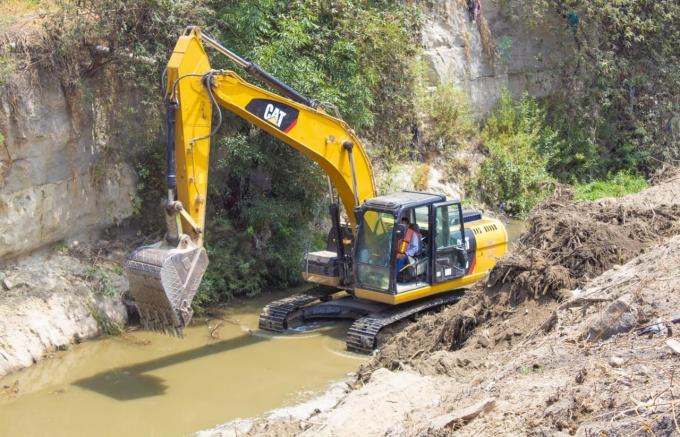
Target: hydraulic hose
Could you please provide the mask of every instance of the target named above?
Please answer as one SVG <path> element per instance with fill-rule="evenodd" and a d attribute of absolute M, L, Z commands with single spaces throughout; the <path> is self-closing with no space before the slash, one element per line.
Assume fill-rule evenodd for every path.
<path fill-rule="evenodd" d="M 166 123 L 167 127 L 166 152 L 167 184 L 168 194 L 170 202 L 174 201 L 174 193 L 177 187 L 176 176 L 175 138 L 175 129 L 176 115 L 178 104 L 172 101 L 168 101 L 166 104 Z"/>
<path fill-rule="evenodd" d="M 219 52 L 226 56 L 249 73 L 278 91 L 285 96 L 297 102 L 313 108 L 318 107 L 318 102 L 310 99 L 272 75 L 253 62 L 243 58 L 225 47 L 207 33 L 201 32 L 200 34 L 201 40 Z"/>

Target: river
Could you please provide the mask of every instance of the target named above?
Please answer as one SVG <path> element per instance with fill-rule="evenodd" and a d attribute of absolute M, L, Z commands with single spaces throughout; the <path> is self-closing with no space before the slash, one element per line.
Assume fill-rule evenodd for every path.
<path fill-rule="evenodd" d="M 229 306 L 220 320 L 210 320 L 208 325 L 189 327 L 184 340 L 139 330 L 116 337 L 110 337 L 73 346 L 66 352 L 59 352 L 29 368 L 0 380 L 0 437 L 20 436 L 181 436 L 240 417 L 248 417 L 310 397 L 357 368 L 366 357 L 345 352 L 344 335 L 349 324 L 343 323 L 285 336 L 269 335 L 256 330 L 260 308 L 267 302 L 283 296 L 279 293 Z M 209 334 L 216 324 L 221 324 L 214 334 Z"/>

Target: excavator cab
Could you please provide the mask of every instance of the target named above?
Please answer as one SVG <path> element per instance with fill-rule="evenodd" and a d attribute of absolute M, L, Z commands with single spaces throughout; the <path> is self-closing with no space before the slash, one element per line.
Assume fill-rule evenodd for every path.
<path fill-rule="evenodd" d="M 464 238 L 464 227 L 461 207 L 458 201 L 447 201 L 444 196 L 426 193 L 408 192 L 400 192 L 367 200 L 359 211 L 360 216 L 355 253 L 356 263 L 356 286 L 363 288 L 393 295 L 464 276 L 469 266 L 468 256 Z M 400 221 L 405 217 L 416 231 L 413 238 L 419 238 L 418 250 L 409 257 L 405 266 L 397 272 L 397 246 L 407 233 L 407 228 Z"/>

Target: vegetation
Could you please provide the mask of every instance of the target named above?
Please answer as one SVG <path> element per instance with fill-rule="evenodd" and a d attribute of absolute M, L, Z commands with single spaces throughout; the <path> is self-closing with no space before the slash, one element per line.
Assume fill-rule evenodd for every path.
<path fill-rule="evenodd" d="M 628 194 L 639 192 L 648 187 L 649 185 L 645 178 L 639 175 L 632 175 L 622 171 L 603 180 L 582 184 L 577 184 L 575 194 L 576 200 L 587 200 L 591 201 L 607 197 L 621 197 Z"/>
<path fill-rule="evenodd" d="M 390 160 L 403 151 L 397 147 L 386 147 L 410 140 L 412 122 L 415 118 L 414 82 L 416 77 L 410 65 L 417 50 L 419 16 L 416 8 L 392 1 L 362 2 L 344 0 L 331 2 L 304 1 L 236 0 L 216 9 L 212 32 L 229 47 L 252 60 L 304 94 L 323 102 L 329 112 L 338 110 L 344 119 L 363 136 L 375 144 L 373 151 L 380 159 Z M 209 194 L 210 215 L 208 249 L 212 262 L 197 299 L 199 305 L 237 295 L 255 295 L 266 289 L 286 287 L 299 282 L 304 251 L 321 248 L 326 238 L 314 230 L 326 208 L 323 196 L 326 187 L 321 171 L 306 158 L 262 133 L 252 132 L 248 124 L 229 116 L 230 133 L 218 143 L 224 157 L 216 162 Z"/>
<path fill-rule="evenodd" d="M 481 136 L 488 151 L 488 157 L 482 164 L 476 179 L 475 184 L 483 201 L 490 205 L 497 206 L 511 214 L 524 215 L 550 191 L 552 184 L 552 178 L 546 169 L 551 155 L 558 146 L 556 142 L 556 133 L 546 125 L 545 113 L 535 100 L 525 95 L 515 104 L 506 89 L 501 96 L 499 108 L 489 117 L 482 131 Z"/>
<path fill-rule="evenodd" d="M 124 272 L 118 267 L 107 267 L 99 265 L 93 265 L 84 272 L 84 279 L 90 282 L 95 292 L 107 296 L 111 297 L 115 296 L 118 291 L 115 286 L 115 281 L 116 277 L 120 277 Z"/>
<path fill-rule="evenodd" d="M 104 335 L 113 336 L 117 336 L 124 332 L 125 326 L 122 324 L 112 320 L 104 312 L 100 311 L 95 302 L 88 303 L 88 309 L 91 315 L 96 322 L 100 333 Z"/>
<path fill-rule="evenodd" d="M 39 6 L 39 0 L 3 0 L 0 4 L 0 29 L 5 29 L 20 22 L 25 17 L 35 13 Z"/>
<path fill-rule="evenodd" d="M 536 25 L 546 24 L 548 19 L 563 16 L 565 39 L 572 39 L 572 50 L 565 59 L 558 95 L 551 98 L 550 109 L 554 125 L 565 140 L 557 155 L 553 155 L 549 168 L 561 180 L 569 181 L 603 178 L 609 173 L 623 171 L 647 174 L 662 161 L 677 163 L 680 155 L 680 120 L 677 115 L 680 108 L 680 3 L 674 0 L 647 2 L 624 0 L 613 2 L 606 0 L 579 0 L 567 3 L 559 0 L 534 0 L 526 1 L 506 0 L 505 4 L 519 20 Z"/>
<path fill-rule="evenodd" d="M 526 106 L 530 99 L 524 97 L 514 112 L 515 127 L 523 124 L 517 120 L 528 120 L 523 128 L 500 130 L 494 127 L 503 112 L 512 115 L 507 97 L 501 101 L 501 107 L 490 119 L 481 133 L 490 154 L 476 180 L 481 196 L 488 204 L 504 206 L 511 213 L 525 213 L 546 191 L 550 177 L 575 185 L 579 199 L 593 199 L 606 196 L 618 196 L 641 190 L 647 186 L 644 176 L 648 176 L 662 163 L 677 163 L 680 156 L 680 73 L 680 23 L 680 4 L 674 1 L 640 2 L 629 0 L 610 2 L 605 0 L 565 2 L 554 0 L 533 0 L 526 2 L 507 0 L 501 4 L 517 20 L 532 26 L 553 26 L 555 17 L 562 17 L 564 38 L 573 42 L 565 46 L 566 55 L 562 67 L 560 80 L 563 84 L 551 98 Z M 499 38 L 496 49 L 502 62 L 510 43 Z M 531 133 L 523 138 L 512 138 L 517 131 Z"/>
<path fill-rule="evenodd" d="M 421 150 L 429 154 L 435 153 L 450 156 L 454 152 L 460 149 L 462 145 L 467 143 L 477 131 L 472 112 L 467 96 L 464 92 L 451 86 L 440 85 L 432 92 L 427 93 L 422 97 L 419 106 L 422 113 L 423 143 Z"/>
<path fill-rule="evenodd" d="M 420 164 L 415 170 L 412 176 L 412 184 L 415 190 L 423 191 L 427 189 L 428 179 L 430 171 L 430 166 L 427 164 Z"/>
<path fill-rule="evenodd" d="M 240 53 L 251 59 L 304 94 L 326 103 L 332 113 L 336 107 L 347 122 L 375 145 L 374 152 L 380 158 L 388 158 L 400 153 L 400 148 L 387 145 L 408 144 L 415 117 L 415 101 L 414 94 L 417 72 L 413 65 L 413 58 L 418 52 L 421 18 L 418 8 L 407 3 L 393 0 L 366 2 L 339 0 L 330 2 L 311 0 L 282 1 L 264 0 L 250 1 L 241 0 L 229 2 L 216 11 L 215 25 L 220 38 Z"/>

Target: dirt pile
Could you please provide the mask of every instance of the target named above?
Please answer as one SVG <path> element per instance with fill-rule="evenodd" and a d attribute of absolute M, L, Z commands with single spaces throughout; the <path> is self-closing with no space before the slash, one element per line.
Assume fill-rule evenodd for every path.
<path fill-rule="evenodd" d="M 461 302 L 437 314 L 425 316 L 385 343 L 374 359 L 360 370 L 360 378 L 365 381 L 375 369 L 382 367 L 394 370 L 411 365 L 418 367 L 437 351 L 452 351 L 460 349 L 470 341 L 469 349 L 510 348 L 525 335 L 543 323 L 560 302 L 571 297 L 571 290 L 583 286 L 591 279 L 630 260 L 652 246 L 680 231 L 680 179 L 669 172 L 665 182 L 637 194 L 618 199 L 605 199 L 600 201 L 576 203 L 570 190 L 560 190 L 556 196 L 540 204 L 528 218 L 528 227 L 508 256 L 500 260 L 490 275 L 486 284 L 472 289 Z"/>
<path fill-rule="evenodd" d="M 673 348 L 679 335 L 676 324 L 680 319 L 680 235 L 621 266 L 607 271 L 541 317 L 532 317 L 521 312 L 518 316 L 534 320 L 533 329 L 528 330 L 509 347 L 505 341 L 485 348 L 470 340 L 463 349 L 453 352 L 438 351 L 421 361 L 411 363 L 423 374 L 447 374 L 463 385 L 449 394 L 440 414 L 450 414 L 489 397 L 495 398 L 495 408 L 459 428 L 457 432 L 463 435 L 496 435 L 499 429 L 511 435 L 675 435 L 680 432 L 680 398 L 674 398 L 680 391 L 677 386 L 678 354 Z M 403 435 L 449 435 L 451 428 L 433 429 L 431 422 L 421 422 L 419 427 Z M 503 320 L 490 320 L 477 328 L 479 338 L 495 326 L 503 324 Z"/>
<path fill-rule="evenodd" d="M 641 253 L 647 247 L 679 232 L 680 223 L 677 219 L 680 215 L 680 204 L 625 204 L 614 201 L 575 203 L 571 192 L 563 191 L 555 197 L 548 200 L 535 209 L 528 219 L 528 229 L 520 238 L 512 253 L 500 261 L 491 273 L 487 282 L 487 287 L 499 287 L 508 286 L 513 300 L 522 301 L 527 297 L 536 298 L 549 294 L 559 298 L 559 290 L 582 286 L 587 280 L 596 276 L 616 265 L 621 264 Z"/>

